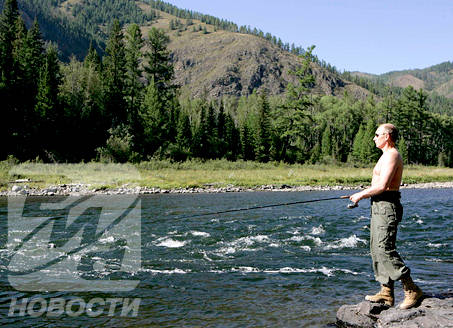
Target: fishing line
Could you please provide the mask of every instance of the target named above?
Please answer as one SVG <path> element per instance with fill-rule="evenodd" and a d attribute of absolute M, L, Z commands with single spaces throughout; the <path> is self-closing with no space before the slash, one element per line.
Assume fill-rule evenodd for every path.
<path fill-rule="evenodd" d="M 232 209 L 214 212 L 205 213 L 186 216 L 180 217 L 180 219 L 192 218 L 205 216 L 216 215 L 234 212 L 245 211 L 259 209 L 274 207 L 285 206 L 297 204 L 301 204 L 317 202 L 333 200 L 344 199 L 349 199 L 349 196 L 341 196 L 339 197 L 334 197 L 318 199 L 300 201 L 290 202 L 275 204 L 262 205 L 243 208 Z M 346 206 L 350 209 L 358 207 L 358 203 L 351 203 Z"/>

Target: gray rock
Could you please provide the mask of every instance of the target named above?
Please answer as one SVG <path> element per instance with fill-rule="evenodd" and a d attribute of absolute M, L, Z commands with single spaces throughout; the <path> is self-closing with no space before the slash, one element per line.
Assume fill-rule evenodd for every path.
<path fill-rule="evenodd" d="M 11 189 L 12 192 L 16 192 L 16 193 L 22 190 L 23 189 L 22 186 L 17 185 L 13 185 Z"/>
<path fill-rule="evenodd" d="M 424 297 L 419 306 L 406 310 L 401 310 L 397 307 L 390 308 L 382 304 L 365 301 L 355 305 L 342 305 L 337 312 L 337 326 L 341 327 L 368 328 L 431 328 L 448 327 L 453 328 L 453 291 L 440 295 L 429 295 Z"/>
<path fill-rule="evenodd" d="M 337 327 L 349 327 L 354 328 L 358 327 L 369 328 L 375 328 L 375 320 L 365 315 L 360 313 L 356 305 L 342 305 L 337 312 Z"/>
<path fill-rule="evenodd" d="M 58 188 L 53 186 L 51 187 L 50 187 L 44 190 L 49 194 L 53 194 L 57 192 Z"/>
<path fill-rule="evenodd" d="M 377 321 L 379 328 L 394 328 L 401 327 L 401 323 L 404 322 L 404 327 L 423 327 L 427 328 L 448 327 L 453 327 L 453 297 L 445 298 L 445 299 L 434 297 L 428 297 L 424 299 L 419 307 L 407 310 L 401 310 L 394 308 L 388 310 L 382 313 Z"/>

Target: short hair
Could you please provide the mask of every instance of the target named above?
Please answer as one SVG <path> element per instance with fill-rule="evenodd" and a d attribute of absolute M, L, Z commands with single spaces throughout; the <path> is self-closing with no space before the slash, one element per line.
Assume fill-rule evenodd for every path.
<path fill-rule="evenodd" d="M 385 131 L 385 132 L 389 134 L 392 141 L 396 143 L 399 137 L 399 132 L 395 125 L 389 123 L 386 123 L 381 125 L 381 126 Z"/>

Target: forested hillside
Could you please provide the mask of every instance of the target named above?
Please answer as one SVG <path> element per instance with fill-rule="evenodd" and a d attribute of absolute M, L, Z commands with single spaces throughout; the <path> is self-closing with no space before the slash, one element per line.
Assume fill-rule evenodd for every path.
<path fill-rule="evenodd" d="M 114 19 L 118 19 L 121 24 L 135 23 L 140 24 L 150 21 L 154 18 L 154 12 L 145 12 L 140 9 L 133 0 L 111 0 L 107 1 L 99 0 L 19 0 L 18 4 L 27 26 L 30 27 L 35 19 L 39 22 L 40 28 L 44 39 L 57 43 L 58 47 L 61 52 L 60 59 L 67 61 L 74 54 L 80 61 L 84 58 L 91 42 L 98 51 L 103 51 L 108 34 L 108 28 Z M 0 0 L 0 4 L 3 9 L 4 0 Z"/>
<path fill-rule="evenodd" d="M 82 60 L 74 57 L 65 63 L 58 59 L 57 45 L 45 44 L 38 19 L 28 26 L 21 17 L 17 0 L 6 0 L 0 18 L 0 94 L 5 127 L 2 131 L 1 159 L 13 156 L 21 160 L 62 161 L 140 161 L 155 158 L 181 161 L 189 158 L 294 162 L 301 163 L 336 163 L 347 162 L 358 165 L 374 162 L 379 154 L 372 141 L 377 123 L 391 121 L 400 128 L 402 137 L 398 144 L 407 163 L 453 166 L 453 117 L 432 112 L 426 92 L 411 87 L 390 89 L 377 95 L 364 92 L 358 97 L 353 91 L 363 89 L 348 89 L 348 82 L 338 77 L 333 67 L 325 67 L 313 54 L 313 47 L 309 47 L 298 57 L 259 35 L 242 34 L 231 36 L 228 23 L 221 31 L 191 17 L 182 19 L 163 11 L 155 11 L 145 25 L 123 24 L 116 18 L 104 27 L 107 36 L 104 47 L 98 51 L 94 43 Z M 225 89 L 215 89 L 215 85 L 205 92 L 193 93 L 187 91 L 190 79 L 180 80 L 177 76 L 201 65 L 197 56 L 187 57 L 178 45 L 179 39 L 200 40 L 195 49 L 210 41 L 225 46 L 223 38 L 233 38 L 235 45 L 244 35 L 252 39 L 263 52 L 243 52 L 241 56 L 255 58 L 257 64 L 263 62 L 262 73 L 278 67 L 282 78 L 279 93 L 267 87 L 265 75 L 259 75 L 261 83 L 253 82 L 246 93 L 223 92 L 239 81 L 244 81 L 245 72 L 239 64 L 230 66 L 225 74 L 216 72 L 217 66 L 203 68 L 201 75 L 216 73 Z M 65 10 L 73 10 L 80 1 L 48 1 Z M 274 60 L 279 61 L 279 56 L 288 58 L 288 67 L 275 65 Z M 153 13 L 153 8 L 141 3 L 145 13 Z M 269 57 L 263 47 L 275 55 Z M 232 63 L 243 61 L 235 57 Z M 216 39 L 202 38 L 215 35 Z M 341 97 L 336 96 L 341 89 Z"/>
<path fill-rule="evenodd" d="M 411 86 L 418 90 L 423 89 L 428 93 L 429 97 L 428 101 L 432 110 L 439 113 L 446 113 L 453 115 L 453 62 L 445 62 L 423 69 L 418 69 L 395 71 L 379 75 L 366 74 L 358 72 L 346 72 L 342 74 L 344 78 L 357 84 L 367 89 L 376 94 L 384 95 L 389 92 L 397 93 L 401 93 L 402 89 Z"/>

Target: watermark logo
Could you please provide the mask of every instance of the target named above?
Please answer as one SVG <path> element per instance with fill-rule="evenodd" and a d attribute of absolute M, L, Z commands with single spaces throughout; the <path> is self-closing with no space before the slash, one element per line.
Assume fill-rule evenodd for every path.
<path fill-rule="evenodd" d="M 134 276 L 141 269 L 141 203 L 137 195 L 97 195 L 58 197 L 60 198 L 44 197 L 38 200 L 23 196 L 13 196 L 8 198 L 8 252 L 10 256 L 8 267 L 8 281 L 13 288 L 20 291 L 109 292 L 119 292 L 130 291 L 136 288 L 139 282 Z M 46 308 L 54 305 L 49 303 Z M 28 310 L 29 305 L 23 305 Z M 30 311 L 34 309 L 34 304 Z"/>
<path fill-rule="evenodd" d="M 21 298 L 23 299 L 12 298 L 8 314 L 9 317 L 20 316 L 41 317 L 39 316 L 58 317 L 64 314 L 70 317 L 76 317 L 85 314 L 89 317 L 97 317 L 102 315 L 113 316 L 118 314 L 122 317 L 137 317 L 141 300 L 140 298 L 136 298 L 132 299 L 128 298 L 93 298 L 87 301 L 81 298 L 73 298 L 69 299 L 61 298 L 54 298 L 46 299 L 42 297 L 35 297 L 31 298 Z"/>

